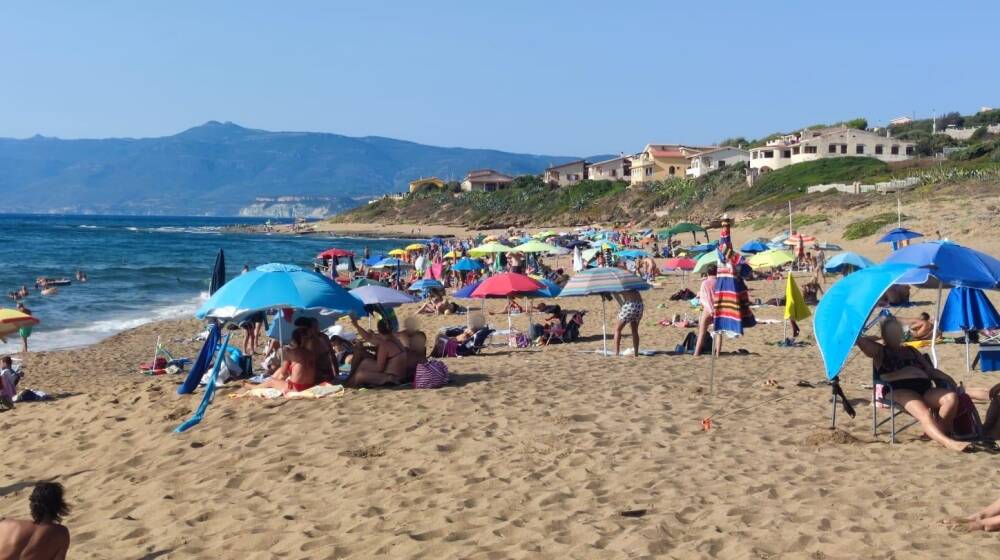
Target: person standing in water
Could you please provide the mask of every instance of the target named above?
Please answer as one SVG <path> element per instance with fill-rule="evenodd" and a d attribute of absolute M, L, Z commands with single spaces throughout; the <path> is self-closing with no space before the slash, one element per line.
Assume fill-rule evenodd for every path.
<path fill-rule="evenodd" d="M 29 325 L 19 327 L 18 333 L 22 340 L 22 353 L 28 353 L 28 339 L 32 333 L 32 327 Z M 32 316 L 31 312 L 23 303 L 19 302 L 17 305 L 17 310 L 27 315 Z"/>

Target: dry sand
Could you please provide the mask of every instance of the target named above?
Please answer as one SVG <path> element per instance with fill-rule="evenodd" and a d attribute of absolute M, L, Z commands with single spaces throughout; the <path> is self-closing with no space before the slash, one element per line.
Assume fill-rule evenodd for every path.
<path fill-rule="evenodd" d="M 1000 555 L 1000 538 L 981 534 L 953 534 L 937 521 L 977 509 L 1000 495 L 990 482 L 1000 457 L 956 454 L 919 438 L 919 430 L 910 428 L 894 447 L 870 433 L 870 364 L 854 358 L 843 373 L 843 387 L 858 409 L 857 419 L 838 414 L 840 432 L 830 433 L 830 389 L 797 387 L 797 381 L 820 382 L 823 376 L 816 347 L 777 348 L 781 324 L 760 325 L 724 349 L 746 348 L 750 356 L 722 356 L 716 370 L 716 394 L 708 393 L 708 357 L 605 358 L 589 352 L 600 346 L 600 301 L 595 297 L 564 302 L 565 307 L 589 309 L 581 343 L 526 350 L 495 347 L 476 357 L 447 360 L 455 383 L 441 390 L 371 390 L 320 401 L 266 402 L 230 399 L 223 389 L 200 426 L 181 436 L 171 432 L 197 405 L 202 396 L 176 396 L 177 377 L 144 377 L 133 370 L 147 358 L 158 334 L 169 340 L 192 337 L 200 328 L 195 321 L 160 323 L 124 333 L 89 348 L 29 355 L 24 385 L 64 395 L 56 401 L 22 405 L 2 415 L 5 468 L 0 486 L 0 514 L 24 516 L 31 482 L 49 478 L 64 482 L 75 510 L 66 521 L 73 533 L 72 558 L 735 558 L 985 558 Z M 681 283 L 675 278 L 646 294 L 647 312 L 641 327 L 643 349 L 673 349 L 687 330 L 654 325 L 688 305 L 666 301 Z M 991 386 L 994 377 L 964 373 L 964 347 L 949 343 L 941 348 L 943 368 L 970 386 Z M 422 317 L 425 331 L 465 321 L 460 317 Z M 754 296 L 776 296 L 784 286 L 753 282 Z M 169 342 L 173 353 L 194 357 L 198 344 Z M 867 240 L 855 245 L 880 258 L 886 251 Z M 757 309 L 758 319 L 780 319 L 780 308 Z M 713 429 L 703 432 L 701 419 L 714 415 Z M 930 302 L 932 293 L 919 290 L 913 300 Z M 971 245 L 997 252 L 992 240 Z M 902 310 L 909 317 L 930 306 Z M 805 324 L 803 340 L 811 339 L 811 324 Z"/>

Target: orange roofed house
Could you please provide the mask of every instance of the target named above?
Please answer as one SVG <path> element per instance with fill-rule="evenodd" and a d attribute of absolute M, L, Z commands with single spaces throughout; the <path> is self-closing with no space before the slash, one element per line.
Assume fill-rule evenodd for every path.
<path fill-rule="evenodd" d="M 492 192 L 509 187 L 514 178 L 510 176 L 491 169 L 471 170 L 465 177 L 461 184 L 462 191 L 468 192 L 475 191 Z"/>
<path fill-rule="evenodd" d="M 661 181 L 675 177 L 684 178 L 691 163 L 690 156 L 711 148 L 688 146 L 676 144 L 648 144 L 643 151 L 632 157 L 630 178 L 632 186 L 655 181 Z"/>

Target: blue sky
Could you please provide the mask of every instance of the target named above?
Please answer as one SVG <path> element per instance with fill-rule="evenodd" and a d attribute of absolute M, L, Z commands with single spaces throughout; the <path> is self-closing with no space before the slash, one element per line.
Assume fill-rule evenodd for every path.
<path fill-rule="evenodd" d="M 352 2 L 4 2 L 0 12 L 0 136 L 133 137 L 168 135 L 212 119 L 263 129 L 327 131 L 356 136 L 380 135 L 445 146 L 483 147 L 556 155 L 585 155 L 639 150 L 647 142 L 711 143 L 732 135 L 754 137 L 816 123 L 866 116 L 873 125 L 897 116 L 956 110 L 973 113 L 982 105 L 1000 106 L 1000 39 L 986 25 L 1000 20 L 999 2 L 791 2 L 779 1 L 621 3 L 582 1 L 360 1 Z"/>

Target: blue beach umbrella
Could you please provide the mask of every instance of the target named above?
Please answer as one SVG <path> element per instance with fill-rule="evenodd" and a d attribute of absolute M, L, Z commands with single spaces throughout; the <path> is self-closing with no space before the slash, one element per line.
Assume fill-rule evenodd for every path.
<path fill-rule="evenodd" d="M 958 287 L 951 290 L 944 306 L 940 320 L 940 328 L 942 332 L 953 332 L 962 331 L 966 333 L 965 339 L 967 371 L 971 369 L 968 332 L 1000 327 L 1000 315 L 982 290 L 971 288 Z"/>
<path fill-rule="evenodd" d="M 874 262 L 858 254 L 851 252 L 845 252 L 832 256 L 823 267 L 825 271 L 831 273 L 840 272 L 845 266 L 849 266 L 855 269 L 863 269 L 875 265 Z"/>
<path fill-rule="evenodd" d="M 379 253 L 371 256 L 363 261 L 363 264 L 368 267 L 374 266 L 375 265 L 387 257 L 387 255 Z"/>
<path fill-rule="evenodd" d="M 893 244 L 912 239 L 923 237 L 923 234 L 905 228 L 899 227 L 891 230 L 876 242 L 879 243 L 893 243 Z"/>
<path fill-rule="evenodd" d="M 472 299 L 471 295 L 476 288 L 481 284 L 483 280 L 480 280 L 476 282 L 465 286 L 461 288 L 453 293 L 453 297 L 463 299 Z"/>
<path fill-rule="evenodd" d="M 616 253 L 619 257 L 626 259 L 631 259 L 644 258 L 650 256 L 646 251 L 635 249 L 624 249 L 626 250 L 621 250 Z"/>
<path fill-rule="evenodd" d="M 768 250 L 768 246 L 759 240 L 754 239 L 745 243 L 740 247 L 740 251 L 744 253 L 757 253 L 762 252 Z"/>
<path fill-rule="evenodd" d="M 292 265 L 272 263 L 260 266 L 229 281 L 213 295 L 194 314 L 200 319 L 208 317 L 230 320 L 237 320 L 255 312 L 273 309 L 323 309 L 343 314 L 354 313 L 360 317 L 366 314 L 362 304 L 334 281 L 320 274 Z"/>
<path fill-rule="evenodd" d="M 456 271 L 463 272 L 474 271 L 483 269 L 486 266 L 479 260 L 466 257 L 456 262 L 451 268 Z"/>
<path fill-rule="evenodd" d="M 556 297 L 561 293 L 562 289 L 558 284 L 546 278 L 532 277 L 538 282 L 542 284 L 544 288 L 528 294 L 526 295 L 531 298 L 540 297 Z"/>
<path fill-rule="evenodd" d="M 440 281 L 433 279 L 420 279 L 410 285 L 407 291 L 425 291 L 433 289 L 440 289 L 444 287 Z"/>
<path fill-rule="evenodd" d="M 915 265 L 902 263 L 875 265 L 852 274 L 834 283 L 820 301 L 814 316 L 814 332 L 828 379 L 833 380 L 838 376 L 846 361 L 849 354 L 876 304 L 889 287 L 896 283 L 904 276 L 914 271 Z"/>

